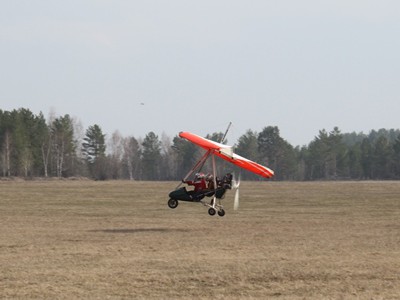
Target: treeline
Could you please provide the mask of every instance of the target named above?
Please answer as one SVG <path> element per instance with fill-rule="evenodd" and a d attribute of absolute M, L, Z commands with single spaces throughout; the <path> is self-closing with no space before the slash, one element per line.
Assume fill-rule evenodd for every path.
<path fill-rule="evenodd" d="M 0 177 L 56 177 L 60 178 L 77 177 L 88 177 L 99 180 L 114 179 L 149 180 L 181 180 L 205 151 L 191 143 L 176 136 L 172 138 L 164 135 L 160 137 L 153 132 L 149 132 L 144 138 L 124 137 L 117 131 L 107 138 L 99 125 L 95 124 L 84 130 L 80 122 L 67 114 L 63 116 L 52 115 L 46 120 L 42 113 L 35 115 L 28 109 L 21 109 L 10 111 L 0 110 Z M 267 166 L 275 171 L 274 180 L 363 180 L 400 179 L 400 131 L 396 129 L 387 129 L 373 130 L 369 134 L 359 133 L 342 133 L 336 126 L 332 131 L 320 130 L 317 136 L 306 146 L 295 147 L 280 136 L 279 128 L 275 126 L 267 126 L 260 132 L 249 130 L 239 138 L 235 145 L 235 152 L 247 158 Z M 236 172 L 241 174 L 242 179 L 259 180 L 257 176 L 218 159 L 218 173 L 222 175 L 226 172 Z M 207 138 L 217 141 L 224 135 L 220 132 L 208 134 Z M 205 172 L 210 171 L 212 167 L 208 164 L 203 167 Z"/>

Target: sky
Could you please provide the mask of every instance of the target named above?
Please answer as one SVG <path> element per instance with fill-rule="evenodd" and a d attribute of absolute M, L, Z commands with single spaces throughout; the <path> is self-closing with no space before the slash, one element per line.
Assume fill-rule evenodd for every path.
<path fill-rule="evenodd" d="M 232 125 L 227 141 L 232 144 L 249 129 L 260 133 L 266 126 L 278 126 L 281 136 L 293 145 L 305 145 L 312 141 L 321 129 L 332 130 L 336 125 L 343 132 L 368 132 L 373 129 L 400 129 L 400 1 L 396 0 L 274 0 L 204 0 L 200 1 L 180 0 L 68 0 L 0 0 L 0 109 L 7 110 L 28 108 L 34 113 L 69 115 L 81 121 L 83 128 L 98 124 L 109 137 L 116 129 L 124 136 L 145 137 L 149 132 L 174 137 L 181 131 L 189 131 L 203 136 L 209 133 L 224 132 L 230 121 Z"/>

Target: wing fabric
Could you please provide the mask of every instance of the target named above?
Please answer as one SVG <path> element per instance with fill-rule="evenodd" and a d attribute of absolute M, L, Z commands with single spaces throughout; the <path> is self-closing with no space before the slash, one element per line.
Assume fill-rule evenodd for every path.
<path fill-rule="evenodd" d="M 184 138 L 201 147 L 207 150 L 219 150 L 222 148 L 228 148 L 229 146 L 219 143 L 212 141 L 192 133 L 188 132 L 180 132 L 179 135 L 182 138 Z"/>
<path fill-rule="evenodd" d="M 214 154 L 242 168 L 252 172 L 263 177 L 267 178 L 271 178 L 274 174 L 273 170 L 270 169 L 257 163 L 240 156 L 234 153 L 232 158 L 218 152 L 214 152 Z"/>
<path fill-rule="evenodd" d="M 179 137 L 184 138 L 208 151 L 212 149 L 214 154 L 223 159 L 242 168 L 252 172 L 266 178 L 271 178 L 274 174 L 273 170 L 259 164 L 234 153 L 233 154 L 232 147 L 219 143 L 209 140 L 197 135 L 193 134 L 189 132 L 179 132 Z"/>

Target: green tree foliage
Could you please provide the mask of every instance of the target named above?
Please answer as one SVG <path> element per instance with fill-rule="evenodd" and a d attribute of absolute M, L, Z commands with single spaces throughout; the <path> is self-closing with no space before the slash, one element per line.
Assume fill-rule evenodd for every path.
<path fill-rule="evenodd" d="M 0 176 L 5 177 L 19 176 L 24 177 L 32 177 L 36 176 L 51 177 L 91 176 L 96 179 L 175 180 L 181 180 L 205 152 L 202 148 L 176 136 L 171 140 L 164 134 L 161 141 L 154 132 L 149 132 L 143 140 L 132 137 L 123 137 L 116 131 L 107 142 L 99 125 L 89 126 L 84 137 L 76 134 L 75 129 L 79 132 L 79 124 L 67 114 L 63 116 L 52 116 L 47 122 L 42 113 L 35 115 L 29 109 L 21 108 L 16 110 L 8 111 L 0 110 Z M 385 179 L 400 179 L 400 129 L 380 129 L 365 133 L 343 133 L 335 126 L 330 132 L 324 129 L 318 130 L 318 135 L 307 145 L 300 147 L 294 147 L 281 136 L 278 126 L 266 126 L 258 133 L 249 129 L 238 140 L 234 148 L 235 153 L 269 167 L 275 171 L 274 180 L 307 180 L 370 179 L 374 180 Z M 232 171 L 241 173 L 242 179 L 259 181 L 260 177 L 217 158 L 217 172 L 219 176 Z M 223 136 L 221 132 L 206 135 L 206 138 L 220 142 Z M 203 172 L 210 172 L 212 168 L 210 161 L 203 167 Z M 106 154 L 106 142 L 110 147 Z"/>
<path fill-rule="evenodd" d="M 393 177 L 394 166 L 393 163 L 394 152 L 393 145 L 391 145 L 387 137 L 381 134 L 376 140 L 374 149 L 373 154 L 373 168 L 374 166 L 376 177 L 384 179 L 389 179 Z"/>
<path fill-rule="evenodd" d="M 280 132 L 278 126 L 268 126 L 263 129 L 259 134 L 257 139 L 258 143 L 258 149 L 260 157 L 258 162 L 269 167 L 275 171 L 275 179 L 280 180 L 293 179 L 296 175 L 296 154 L 294 148 L 284 139 L 280 136 Z"/>
<path fill-rule="evenodd" d="M 239 137 L 235 150 L 236 153 L 241 156 L 249 159 L 256 162 L 260 161 L 260 156 L 258 146 L 258 140 L 257 138 L 258 134 L 250 129 L 248 129 L 245 134 Z M 257 175 L 249 172 L 243 172 L 239 171 L 243 179 L 252 180 L 258 180 Z"/>
<path fill-rule="evenodd" d="M 1 149 L 1 160 L 2 170 L 3 176 L 8 176 L 8 177 L 12 175 L 12 163 L 11 154 L 13 150 L 13 142 L 12 144 L 14 127 L 13 124 L 13 117 L 11 112 L 5 111 L 0 111 L 0 127 Z"/>
<path fill-rule="evenodd" d="M 375 178 L 374 174 L 373 163 L 374 158 L 373 155 L 373 147 L 371 142 L 369 138 L 364 138 L 361 144 L 361 165 L 362 169 L 363 179 L 373 179 Z"/>
<path fill-rule="evenodd" d="M 235 149 L 238 154 L 249 159 L 255 161 L 259 161 L 258 141 L 257 137 L 257 133 L 252 131 L 250 128 L 245 134 L 240 137 L 239 137 L 237 145 Z"/>
<path fill-rule="evenodd" d="M 226 141 L 227 140 L 223 141 L 221 140 L 224 138 L 224 134 L 221 132 L 214 132 L 216 133 L 208 134 L 207 133 L 206 138 L 213 141 L 220 143 L 223 142 L 225 144 L 228 142 Z"/>
<path fill-rule="evenodd" d="M 142 150 L 142 178 L 145 180 L 158 180 L 162 179 L 161 172 L 159 165 L 161 161 L 161 143 L 158 137 L 154 132 L 149 132 L 146 136 L 142 144 L 143 149 Z"/>
<path fill-rule="evenodd" d="M 16 115 L 13 118 L 17 121 L 14 123 L 13 134 L 13 144 L 14 148 L 12 160 L 15 162 L 15 169 L 17 175 L 21 175 L 27 177 L 31 172 L 33 164 L 34 157 L 33 156 L 33 149 L 32 145 L 34 136 L 33 137 L 34 120 L 35 118 L 29 110 L 21 109 L 12 113 Z"/>
<path fill-rule="evenodd" d="M 348 146 L 348 172 L 349 178 L 356 179 L 361 179 L 363 178 L 362 159 L 362 153 L 360 145 L 360 142 L 357 142 L 351 146 Z"/>
<path fill-rule="evenodd" d="M 82 147 L 82 151 L 88 165 L 89 171 L 92 177 L 96 179 L 102 180 L 107 179 L 106 168 L 106 163 L 105 154 L 106 150 L 105 139 L 105 134 L 103 134 L 101 127 L 96 124 L 91 126 L 87 129 L 86 134 L 83 140 Z"/>
<path fill-rule="evenodd" d="M 393 143 L 393 152 L 394 176 L 396 179 L 400 178 L 400 135 L 399 133 Z"/>
<path fill-rule="evenodd" d="M 174 153 L 174 157 L 176 166 L 176 178 L 182 179 L 189 171 L 193 167 L 196 162 L 196 159 L 199 155 L 199 147 L 188 141 L 179 137 L 178 135 L 173 138 L 172 148 Z"/>
<path fill-rule="evenodd" d="M 258 136 L 258 148 L 260 156 L 260 159 L 262 159 L 266 165 L 270 166 L 272 169 L 276 170 L 279 165 L 283 155 L 282 150 L 283 139 L 280 136 L 279 130 L 277 126 L 268 126 L 263 129 Z"/>
<path fill-rule="evenodd" d="M 308 161 L 309 173 L 309 178 L 314 179 L 334 179 L 347 177 L 348 170 L 345 163 L 347 158 L 346 148 L 342 140 L 342 135 L 339 129 L 336 126 L 330 133 L 326 132 L 326 130 L 320 130 L 319 135 L 310 143 L 308 151 L 309 151 Z"/>
<path fill-rule="evenodd" d="M 105 134 L 102 133 L 102 130 L 99 125 L 96 124 L 89 127 L 86 132 L 82 146 L 82 150 L 87 161 L 87 162 L 91 164 L 96 162 L 100 157 L 104 157 L 106 149 L 105 142 Z"/>
<path fill-rule="evenodd" d="M 43 129 L 46 125 L 42 114 L 34 115 L 29 109 L 22 109 L 10 111 L 0 111 L 0 146 L 2 173 L 3 176 L 39 176 L 43 175 L 43 168 L 41 150 L 41 143 L 44 133 Z"/>

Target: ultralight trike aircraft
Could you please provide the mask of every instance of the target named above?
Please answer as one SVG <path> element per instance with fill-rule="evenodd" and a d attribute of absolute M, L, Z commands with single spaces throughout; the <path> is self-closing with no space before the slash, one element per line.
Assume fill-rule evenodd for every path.
<path fill-rule="evenodd" d="M 221 202 L 224 197 L 226 190 L 232 188 L 236 189 L 234 204 L 234 209 L 238 209 L 239 199 L 239 192 L 238 188 L 240 184 L 240 178 L 238 181 L 233 178 L 232 174 L 228 173 L 220 180 L 216 175 L 216 170 L 215 155 L 233 164 L 266 178 L 271 178 L 274 174 L 273 170 L 233 153 L 232 147 L 222 144 L 226 134 L 220 143 L 210 140 L 189 132 L 180 132 L 179 136 L 203 148 L 206 152 L 185 177 L 175 190 L 169 193 L 168 206 L 173 209 L 178 206 L 178 201 L 199 202 L 208 208 L 209 215 L 215 215 L 217 212 L 220 217 L 226 215 Z M 209 185 L 204 189 L 189 191 L 184 187 L 179 187 L 184 183 L 194 184 L 193 181 L 188 181 L 189 177 L 203 166 L 206 161 L 211 155 L 212 159 L 213 173 L 206 176 L 201 173 L 196 173 L 194 181 L 207 180 Z M 204 200 L 205 196 L 211 198 L 210 203 Z"/>

